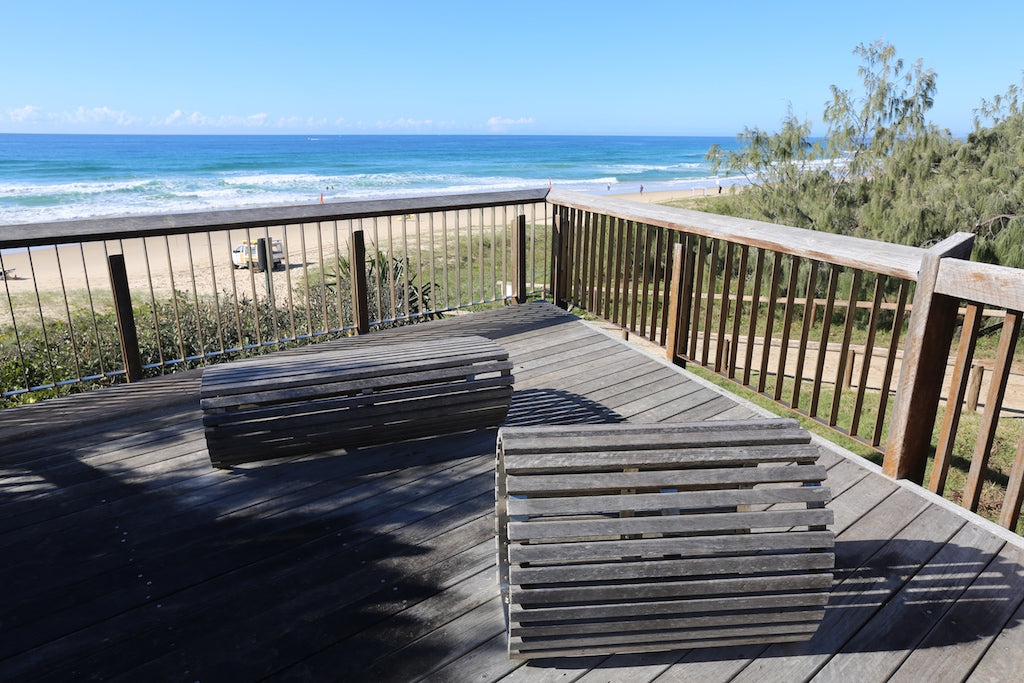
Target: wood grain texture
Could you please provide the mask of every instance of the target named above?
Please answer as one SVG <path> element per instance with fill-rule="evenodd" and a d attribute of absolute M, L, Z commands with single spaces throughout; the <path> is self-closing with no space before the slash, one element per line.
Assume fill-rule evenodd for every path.
<path fill-rule="evenodd" d="M 312 357 L 302 356 L 253 359 L 211 367 L 204 372 L 201 394 L 204 427 L 211 461 L 217 467 L 292 455 L 371 445 L 499 425 L 507 414 L 512 392 L 512 365 L 504 348 L 484 337 L 455 337 L 445 340 L 342 347 Z"/>
<path fill-rule="evenodd" d="M 645 204 L 607 197 L 601 197 L 562 190 L 552 190 L 547 197 L 547 201 L 558 206 L 584 208 L 620 219 L 639 221 L 663 226 L 680 231 L 817 260 L 912 280 L 916 279 L 924 249 L 791 227 L 676 208 Z"/>
<path fill-rule="evenodd" d="M 506 610 L 511 657 L 529 658 L 657 651 L 697 646 L 797 641 L 812 637 L 832 584 L 832 511 L 827 509 L 826 468 L 816 464 L 817 450 L 794 421 L 772 419 L 708 423 L 601 425 L 560 428 L 502 427 L 498 439 L 496 506 L 499 546 L 499 574 Z"/>

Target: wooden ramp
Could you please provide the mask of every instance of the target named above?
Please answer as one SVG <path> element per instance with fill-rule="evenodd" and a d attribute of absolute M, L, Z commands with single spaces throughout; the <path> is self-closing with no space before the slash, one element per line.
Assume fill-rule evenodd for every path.
<path fill-rule="evenodd" d="M 495 429 L 356 450 L 338 457 L 295 457 L 219 470 L 210 467 L 199 404 L 199 374 L 193 372 L 4 411 L 0 434 L 0 680 L 198 680 L 701 681 L 1024 681 L 1024 557 L 1020 541 L 833 450 L 820 458 L 832 497 L 835 567 L 831 595 L 819 628 L 807 642 L 519 661 L 508 658 L 495 558 L 494 479 Z M 758 412 L 546 304 L 529 304 L 371 335 L 412 340 L 476 334 L 495 340 L 509 351 L 517 383 L 506 425 L 556 425 L 749 419 Z M 325 346 L 291 352 L 317 354 Z"/>

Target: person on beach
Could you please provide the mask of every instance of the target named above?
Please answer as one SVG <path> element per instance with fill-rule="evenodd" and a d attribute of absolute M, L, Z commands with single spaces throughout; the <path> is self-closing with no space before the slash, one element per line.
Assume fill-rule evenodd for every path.
<path fill-rule="evenodd" d="M 644 190 L 644 187 L 641 183 L 640 187 L 640 191 L 639 189 L 640 195 L 642 195 Z"/>

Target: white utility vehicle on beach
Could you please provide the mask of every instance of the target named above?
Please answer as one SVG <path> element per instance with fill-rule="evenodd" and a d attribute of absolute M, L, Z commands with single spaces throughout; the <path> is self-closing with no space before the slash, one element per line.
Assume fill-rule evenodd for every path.
<path fill-rule="evenodd" d="M 260 269 L 259 246 L 261 240 L 252 240 L 241 243 L 232 250 L 232 262 L 235 268 L 251 268 Z M 283 266 L 284 258 L 284 252 L 282 242 L 276 239 L 271 241 L 271 248 L 273 263 L 271 268 L 276 269 Z"/>

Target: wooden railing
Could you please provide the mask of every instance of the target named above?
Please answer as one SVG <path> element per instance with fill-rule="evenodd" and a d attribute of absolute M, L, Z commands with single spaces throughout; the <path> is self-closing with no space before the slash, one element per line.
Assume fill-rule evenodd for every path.
<path fill-rule="evenodd" d="M 67 222 L 0 227 L 0 269 L 18 264 L 20 280 L 2 280 L 7 303 L 0 315 L 5 344 L 0 371 L 4 398 L 76 384 L 139 376 L 341 334 L 351 334 L 474 305 L 524 299 L 531 293 L 591 312 L 664 346 L 671 361 L 706 368 L 877 450 L 887 474 L 923 483 L 1014 528 L 1024 496 L 1024 442 L 1020 422 L 1004 406 L 1024 305 L 1024 271 L 968 262 L 972 237 L 961 233 L 927 250 L 611 198 L 542 190 L 532 191 Z M 965 415 L 963 405 L 981 332 L 1001 326 L 999 342 L 985 351 L 992 370 L 981 416 Z M 280 241 L 284 269 L 259 274 L 230 267 L 231 246 L 261 240 L 263 247 Z M 48 263 L 50 283 L 44 288 L 43 263 Z M 957 439 L 975 444 L 967 454 Z"/>
<path fill-rule="evenodd" d="M 97 382 L 131 380 L 172 367 L 192 367 L 228 357 L 437 316 L 456 309 L 516 299 L 547 291 L 549 229 L 543 190 L 73 221 L 0 227 L 0 268 L 17 276 L 0 282 L 5 295 L 0 316 L 0 387 L 5 398 Z M 261 252 L 270 269 L 234 268 L 233 259 L 256 266 Z M 232 256 L 234 246 L 252 244 L 250 251 Z"/>
<path fill-rule="evenodd" d="M 932 480 L 948 467 L 981 316 L 994 315 L 1003 328 L 963 499 L 965 506 L 976 511 L 982 482 L 1001 483 L 1007 476 L 989 463 L 1003 400 L 1024 304 L 1024 271 L 967 262 L 973 236 L 960 233 L 928 250 L 751 221 L 555 190 L 548 195 L 554 226 L 552 268 L 553 298 L 565 306 L 582 308 L 666 347 L 667 356 L 676 363 L 698 365 L 877 450 L 889 475 L 923 483 L 935 447 L 939 449 Z M 1024 441 L 1018 421 L 1004 419 L 1019 443 L 999 521 L 1013 529 L 1024 492 Z M 944 372 L 956 328 L 974 330 L 961 344 L 950 374 Z M 952 387 L 942 403 L 943 376 Z M 944 422 L 938 437 L 933 432 L 940 413 Z M 942 482 L 932 488 L 943 493 Z"/>

